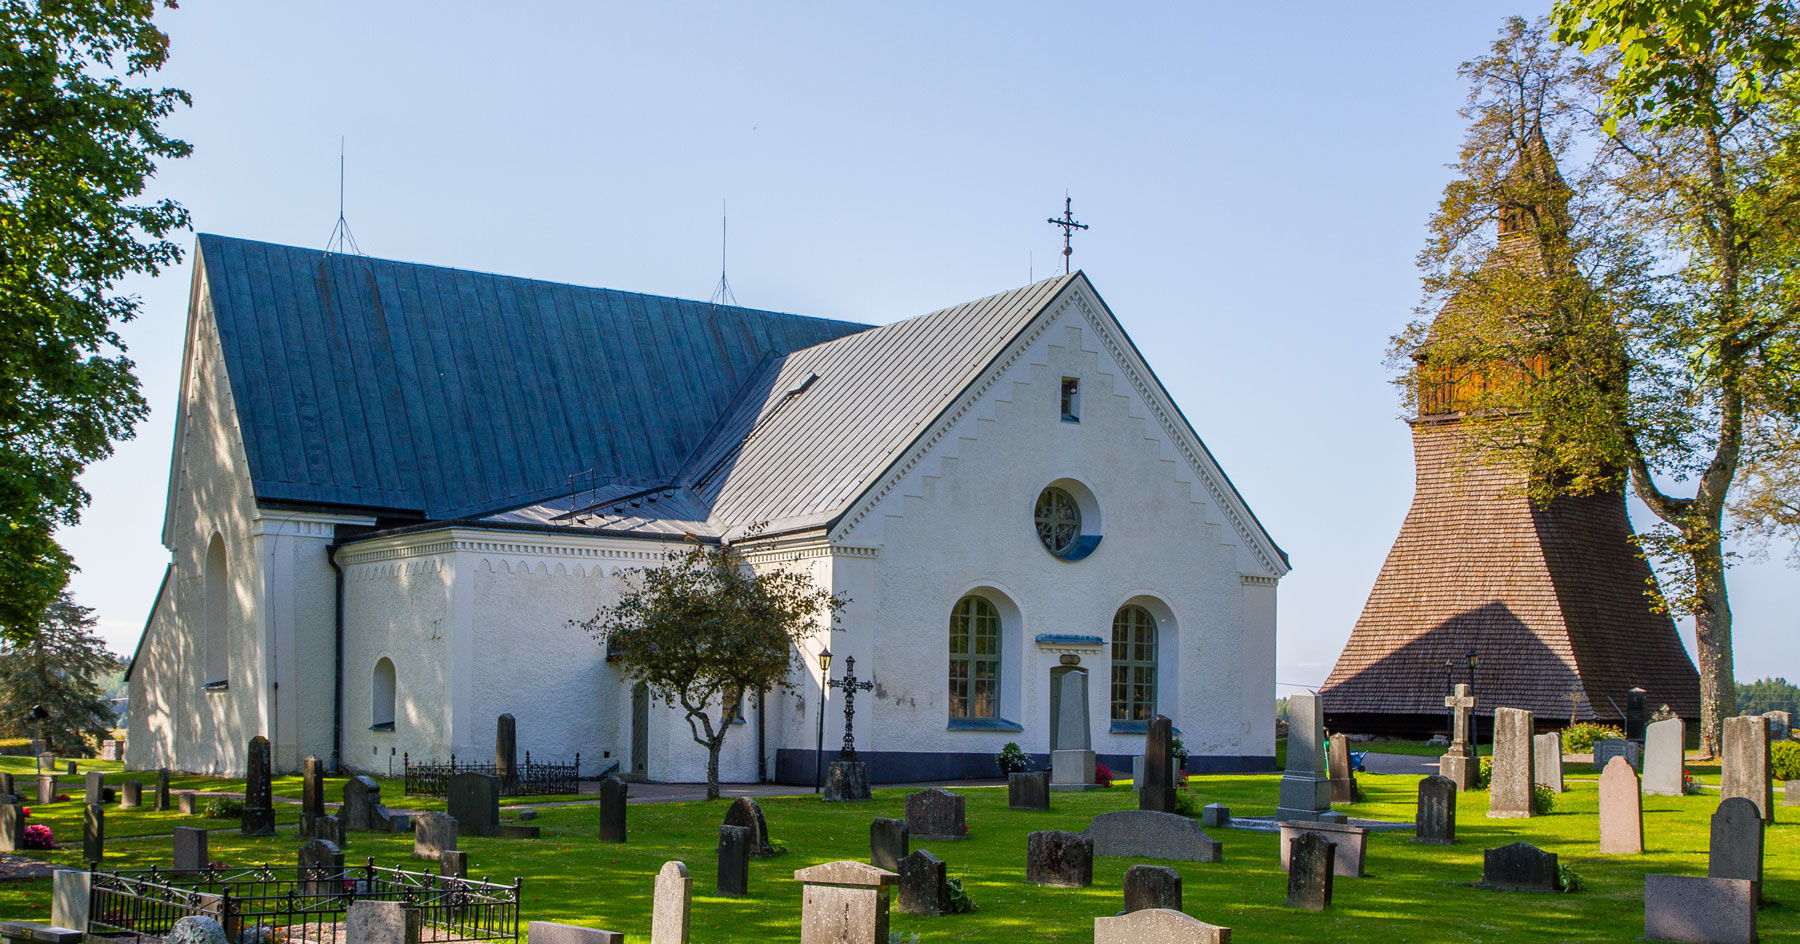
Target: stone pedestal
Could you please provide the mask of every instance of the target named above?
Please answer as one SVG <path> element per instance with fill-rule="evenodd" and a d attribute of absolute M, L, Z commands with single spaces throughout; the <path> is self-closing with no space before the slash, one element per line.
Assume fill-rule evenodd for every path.
<path fill-rule="evenodd" d="M 890 888 L 898 879 L 898 874 L 858 862 L 840 861 L 795 871 L 795 879 L 804 885 L 800 936 L 801 944 L 887 944 L 889 937 Z"/>
<path fill-rule="evenodd" d="M 865 762 L 840 760 L 830 763 L 821 797 L 828 802 L 843 802 L 866 801 L 871 798 L 868 770 Z"/>
<path fill-rule="evenodd" d="M 1055 791 L 1085 791 L 1099 788 L 1095 781 L 1096 753 L 1090 750 L 1058 750 L 1052 752 L 1051 782 L 1049 787 Z"/>
<path fill-rule="evenodd" d="M 1331 786 L 1324 759 L 1322 702 L 1315 693 L 1299 693 L 1289 697 L 1289 727 L 1286 770 L 1280 782 L 1277 819 L 1307 821 L 1316 819 L 1331 809 Z"/>

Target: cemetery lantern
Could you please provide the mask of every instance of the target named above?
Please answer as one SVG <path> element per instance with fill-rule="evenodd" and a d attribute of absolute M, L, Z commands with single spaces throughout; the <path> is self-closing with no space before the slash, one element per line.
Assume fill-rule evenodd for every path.
<path fill-rule="evenodd" d="M 829 689 L 829 672 L 832 656 L 828 648 L 822 648 L 818 656 L 821 678 L 821 692 L 818 722 L 818 729 L 815 752 L 815 794 L 819 793 L 822 785 L 822 760 L 823 724 L 826 694 Z"/>
<path fill-rule="evenodd" d="M 1449 659 L 1445 659 L 1443 665 L 1446 681 L 1445 696 L 1454 695 L 1454 663 Z M 1454 739 L 1454 715 L 1455 709 L 1447 706 L 1447 720 L 1446 737 L 1447 741 Z"/>
<path fill-rule="evenodd" d="M 1472 646 L 1465 654 L 1468 670 L 1468 678 L 1469 692 L 1471 696 L 1477 695 L 1476 684 L 1476 672 L 1478 664 L 1478 654 Z M 1474 748 L 1476 757 L 1480 757 L 1479 748 L 1479 725 L 1478 716 L 1471 711 L 1470 720 L 1470 739 Z"/>

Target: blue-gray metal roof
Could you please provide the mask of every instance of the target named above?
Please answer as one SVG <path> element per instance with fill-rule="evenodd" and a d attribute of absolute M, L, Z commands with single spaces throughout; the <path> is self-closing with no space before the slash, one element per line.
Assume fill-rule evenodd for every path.
<path fill-rule="evenodd" d="M 866 329 L 867 325 L 201 235 L 198 248 L 258 499 L 413 512 L 430 519 L 463 518 L 568 493 L 570 475 L 582 473 L 580 487 L 604 485 L 651 487 L 670 482 L 759 367 L 774 358 Z"/>

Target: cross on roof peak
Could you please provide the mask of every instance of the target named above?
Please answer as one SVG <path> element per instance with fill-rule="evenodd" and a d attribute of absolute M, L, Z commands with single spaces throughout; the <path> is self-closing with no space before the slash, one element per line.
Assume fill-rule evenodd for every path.
<path fill-rule="evenodd" d="M 1065 212 L 1062 219 L 1050 218 L 1046 222 L 1063 228 L 1065 245 L 1062 253 L 1065 257 L 1065 275 L 1070 272 L 1070 258 L 1072 254 L 1071 241 L 1072 232 L 1076 230 L 1088 230 L 1090 226 L 1075 221 L 1072 215 L 1072 199 L 1065 195 Z"/>

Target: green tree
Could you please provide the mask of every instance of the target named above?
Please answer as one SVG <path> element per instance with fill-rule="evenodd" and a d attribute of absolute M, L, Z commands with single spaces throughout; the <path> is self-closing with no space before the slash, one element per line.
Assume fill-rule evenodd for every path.
<path fill-rule="evenodd" d="M 142 87 L 135 82 L 162 67 L 167 55 L 167 37 L 151 23 L 157 0 L 0 0 L 0 28 L 10 40 L 0 50 L 0 434 L 0 634 L 16 642 L 27 638 L 64 586 L 74 563 L 53 537 L 56 527 L 74 524 L 89 498 L 76 479 L 87 464 L 106 457 L 148 411 L 116 329 L 138 313 L 140 300 L 116 290 L 120 280 L 134 273 L 156 273 L 180 260 L 179 247 L 162 237 L 187 225 L 187 213 L 173 201 L 142 199 L 158 160 L 185 157 L 190 146 L 159 131 L 159 122 L 189 97 L 176 89 Z"/>
<path fill-rule="evenodd" d="M 1800 688 L 1782 678 L 1766 678 L 1753 682 L 1737 684 L 1737 696 L 1740 711 L 1745 714 L 1760 714 L 1770 711 L 1786 711 L 1800 718 Z"/>
<path fill-rule="evenodd" d="M 28 718 L 31 708 L 40 704 L 48 714 L 42 725 L 43 734 L 57 750 L 67 753 L 91 748 L 110 734 L 115 718 L 102 693 L 100 681 L 120 665 L 93 629 L 97 621 L 90 616 L 92 609 L 78 605 L 64 592 L 46 608 L 40 626 L 23 641 L 0 641 L 0 730 L 8 736 L 35 736 L 38 726 Z"/>
<path fill-rule="evenodd" d="M 1694 617 L 1701 684 L 1703 751 L 1716 751 L 1723 718 L 1735 714 L 1724 516 L 1741 463 L 1769 442 L 1762 432 L 1800 418 L 1800 376 L 1793 353 L 1800 342 L 1800 254 L 1793 234 L 1800 183 L 1789 171 L 1799 138 L 1788 57 L 1793 20 L 1764 14 L 1781 4 L 1594 1 L 1557 5 L 1558 37 L 1547 24 L 1510 20 L 1488 54 L 1462 66 L 1471 87 L 1468 134 L 1423 255 L 1429 306 L 1455 302 L 1433 323 L 1419 321 L 1397 338 L 1396 350 L 1460 387 L 1473 414 L 1532 417 L 1530 422 L 1472 424 L 1475 444 L 1525 457 L 1534 500 L 1630 486 L 1660 521 L 1637 537 L 1641 550 L 1660 564 L 1663 584 L 1648 588 L 1658 608 Z M 1558 153 L 1584 158 L 1569 184 L 1555 166 Z M 1494 221 L 1506 223 L 1511 237 L 1497 236 Z"/>
<path fill-rule="evenodd" d="M 585 621 L 572 621 L 600 641 L 626 677 L 645 683 L 653 695 L 684 710 L 694 741 L 708 750 L 708 800 L 719 797 L 718 765 L 721 749 L 745 695 L 774 689 L 793 690 L 797 647 L 806 639 L 836 622 L 838 611 L 849 601 L 815 585 L 807 574 L 781 569 L 754 573 L 733 548 L 700 546 L 669 552 L 665 566 L 636 571 L 618 602 Z"/>

